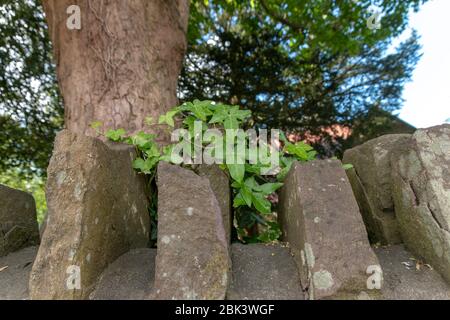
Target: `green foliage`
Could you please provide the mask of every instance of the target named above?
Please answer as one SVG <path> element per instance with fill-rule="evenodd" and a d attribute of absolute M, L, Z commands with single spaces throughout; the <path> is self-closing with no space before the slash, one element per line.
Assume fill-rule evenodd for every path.
<path fill-rule="evenodd" d="M 333 155 L 342 148 L 342 141 L 329 139 L 322 129 L 336 124 L 359 125 L 362 118 L 376 130 L 380 125 L 367 119 L 367 115 L 375 108 L 391 112 L 399 109 L 403 103 L 402 93 L 405 82 L 409 80 L 420 55 L 419 36 L 413 31 L 408 40 L 393 48 L 394 40 L 406 30 L 410 9 L 418 10 L 423 0 L 383 1 L 368 0 L 350 1 L 322 0 L 318 1 L 278 0 L 245 1 L 241 0 L 193 0 L 191 4 L 191 15 L 189 25 L 189 44 L 185 64 L 180 81 L 180 88 L 183 99 L 219 100 L 238 105 L 253 112 L 248 125 L 266 128 L 277 128 L 302 135 L 312 134 L 322 138 L 314 148 L 322 154 Z M 380 30 L 371 30 L 367 26 L 371 5 L 376 5 L 383 14 Z"/>
<path fill-rule="evenodd" d="M 251 116 L 251 111 L 247 110 L 240 110 L 238 106 L 233 106 L 229 107 L 224 105 L 220 105 L 215 108 L 213 116 L 209 122 L 210 123 L 215 124 L 219 123 L 226 129 L 239 129 L 240 123 Z"/>
<path fill-rule="evenodd" d="M 242 159 L 242 164 L 228 164 L 219 166 L 229 174 L 234 197 L 233 204 L 235 210 L 235 226 L 240 240 L 246 242 L 270 242 L 278 240 L 281 234 L 280 228 L 276 221 L 273 205 L 269 198 L 284 185 L 281 182 L 295 160 L 302 161 L 310 161 L 316 157 L 316 153 L 311 146 L 301 142 L 292 145 L 282 134 L 282 139 L 284 146 L 281 152 L 275 151 L 280 159 L 281 168 L 277 176 L 270 178 L 261 175 L 261 170 L 267 166 L 260 163 L 253 164 L 248 161 L 248 155 L 236 155 Z M 201 121 L 203 134 L 208 128 L 221 129 L 239 129 L 251 115 L 250 111 L 241 109 L 237 106 L 231 106 L 210 101 L 202 101 L 196 100 L 192 102 L 187 102 L 171 110 L 160 117 L 159 124 L 166 124 L 173 128 L 175 124 L 175 119 L 180 120 L 181 127 L 194 134 L 195 121 Z M 149 176 L 151 182 L 155 174 L 155 169 L 159 161 L 171 161 L 171 154 L 173 146 L 167 146 L 161 150 L 154 140 L 154 135 L 141 132 L 130 136 L 122 129 L 106 131 L 105 136 L 112 141 L 127 143 L 135 146 L 139 155 L 133 164 L 134 169 Z M 155 227 L 157 218 L 155 203 L 155 198 L 149 210 Z M 193 150 L 196 142 L 195 136 L 191 134 L 190 146 Z M 102 125 L 98 122 L 94 122 L 91 126 L 96 129 Z M 232 144 L 235 149 L 238 140 L 232 140 Z M 227 145 L 227 135 L 222 145 Z M 206 146 L 205 142 L 201 147 L 203 151 Z M 252 231 L 256 227 L 257 231 Z"/>
<path fill-rule="evenodd" d="M 0 183 L 9 187 L 27 192 L 33 195 L 36 203 L 37 217 L 39 224 L 41 224 L 45 217 L 47 210 L 46 200 L 45 195 L 45 180 L 42 178 L 36 176 L 30 179 L 23 179 L 22 174 L 17 170 L 11 170 L 0 174 Z"/>
<path fill-rule="evenodd" d="M 349 170 L 354 168 L 355 167 L 351 164 L 344 164 L 343 167 L 345 170 Z"/>
<path fill-rule="evenodd" d="M 0 171 L 5 171 L 12 168 L 21 170 L 14 172 L 29 180 L 34 175 L 45 176 L 55 134 L 62 126 L 62 119 L 63 109 L 57 86 L 55 69 L 52 63 L 51 46 L 47 33 L 47 28 L 41 6 L 40 1 L 20 0 L 0 1 L 0 133 Z"/>
<path fill-rule="evenodd" d="M 112 141 L 117 142 L 121 141 L 125 135 L 126 133 L 127 132 L 123 129 L 119 129 L 117 130 L 108 130 L 106 133 L 106 137 Z M 96 127 L 96 123 L 95 123 L 91 126 L 94 130 Z"/>
<path fill-rule="evenodd" d="M 158 200 L 157 193 L 153 192 L 151 196 L 150 202 L 151 204 L 148 209 L 149 211 L 151 227 L 151 231 L 150 240 L 156 246 L 157 241 L 158 221 L 158 216 L 157 212 L 158 204 Z"/>
<path fill-rule="evenodd" d="M 148 175 L 153 175 L 155 168 L 159 161 L 167 159 L 169 149 L 165 149 L 166 154 L 162 155 L 156 142 L 155 141 L 155 135 L 146 133 L 142 131 L 130 136 L 129 137 L 124 129 L 110 130 L 112 129 L 106 131 L 105 137 L 112 141 L 126 143 L 135 146 L 139 156 L 133 161 L 133 168 L 139 172 Z"/>
<path fill-rule="evenodd" d="M 172 110 L 174 111 L 170 111 L 165 115 L 161 115 L 159 119 L 159 124 L 166 124 L 173 128 L 175 125 L 173 117 L 174 117 L 177 112 L 176 110 Z"/>

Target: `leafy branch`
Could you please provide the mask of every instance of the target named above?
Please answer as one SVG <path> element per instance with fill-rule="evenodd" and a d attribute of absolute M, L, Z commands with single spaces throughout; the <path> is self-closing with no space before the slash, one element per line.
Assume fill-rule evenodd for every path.
<path fill-rule="evenodd" d="M 267 150 L 267 156 L 274 156 L 279 158 L 280 167 L 277 174 L 271 177 L 261 175 L 262 170 L 271 168 L 269 164 L 264 164 L 259 161 L 255 163 L 251 162 L 249 152 L 235 155 L 235 160 L 240 160 L 229 164 L 219 164 L 220 168 L 226 172 L 230 179 L 233 192 L 233 206 L 235 210 L 234 224 L 236 228 L 239 240 L 246 242 L 272 242 L 278 240 L 281 235 L 281 230 L 276 220 L 273 200 L 277 191 L 283 186 L 283 181 L 295 160 L 304 162 L 312 160 L 317 156 L 312 147 L 302 142 L 294 144 L 288 141 L 284 134 L 281 134 L 281 142 L 283 146 L 280 151 L 269 146 Z M 187 150 L 191 156 L 195 147 L 200 147 L 203 152 L 207 146 L 204 141 L 200 146 L 196 140 L 196 124 L 201 123 L 202 135 L 210 128 L 221 130 L 239 129 L 251 115 L 250 110 L 242 110 L 237 106 L 231 106 L 210 101 L 203 101 L 195 100 L 174 108 L 159 118 L 158 124 L 167 125 L 173 129 L 179 120 L 180 127 L 190 133 L 190 150 Z M 171 156 L 174 145 L 169 145 L 161 149 L 155 141 L 155 135 L 142 132 L 129 136 L 124 129 L 107 130 L 104 136 L 111 141 L 125 143 L 135 146 L 139 155 L 133 163 L 133 168 L 139 172 L 149 176 L 149 182 L 153 180 L 158 162 L 163 161 L 171 162 Z M 226 136 L 224 145 L 231 144 L 235 151 L 238 143 L 233 136 L 233 141 L 227 141 L 228 136 Z M 101 123 L 95 121 L 91 126 L 100 134 Z M 157 220 L 156 208 L 151 208 L 152 219 Z M 245 144 L 249 142 L 246 136 Z"/>

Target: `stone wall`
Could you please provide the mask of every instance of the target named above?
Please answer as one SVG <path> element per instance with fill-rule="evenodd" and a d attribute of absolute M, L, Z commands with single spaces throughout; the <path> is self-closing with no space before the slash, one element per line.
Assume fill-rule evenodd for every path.
<path fill-rule="evenodd" d="M 158 195 L 158 248 L 148 248 L 150 230 L 148 192 L 145 179 L 132 170 L 132 162 L 136 155 L 135 150 L 125 145 L 113 144 L 63 131 L 58 135 L 48 173 L 47 197 L 49 210 L 39 250 L 35 247 L 39 240 L 33 198 L 26 194 L 0 185 L 0 242 L 0 299 L 332 299 L 450 299 L 450 124 L 418 131 L 412 135 L 387 135 L 345 152 L 344 163 L 352 163 L 353 168 L 345 171 L 339 160 L 321 160 L 294 164 L 279 195 L 278 217 L 283 231 L 282 242 L 274 244 L 230 244 L 232 221 L 230 184 L 227 175 L 217 167 L 200 166 L 195 171 L 161 162 L 158 167 L 157 177 Z"/>
<path fill-rule="evenodd" d="M 33 246 L 39 244 L 40 239 L 37 218 L 35 200 L 30 194 L 17 190 L 12 189 L 6 186 L 0 185 L 0 257 L 4 256 L 8 254 L 29 246 Z"/>
<path fill-rule="evenodd" d="M 145 190 L 145 181 L 143 177 L 136 174 L 132 168 L 132 162 L 136 155 L 134 149 L 126 145 L 106 144 L 97 139 L 74 134 L 66 130 L 57 135 L 54 152 L 49 165 L 47 189 L 48 216 L 45 230 L 30 279 L 30 293 L 32 299 L 86 299 L 94 289 L 97 279 L 107 266 L 130 249 L 146 247 L 149 241 L 150 224 L 147 210 L 148 202 Z"/>
<path fill-rule="evenodd" d="M 404 243 L 409 250 L 425 263 L 430 265 L 439 272 L 450 283 L 450 124 L 430 128 L 417 130 L 413 135 L 389 135 L 374 140 L 354 149 L 347 151 L 344 156 L 344 162 L 353 164 L 355 169 L 348 172 L 354 190 L 366 221 L 367 228 L 374 236 L 373 241 L 387 244 Z"/>
<path fill-rule="evenodd" d="M 299 269 L 301 283 L 309 299 L 337 298 L 356 298 L 360 295 L 378 295 L 378 290 L 368 291 L 367 281 L 370 270 L 381 270 L 378 260 L 370 246 L 365 229 L 363 221 L 341 162 L 337 160 L 316 160 L 305 164 L 295 163 L 287 177 L 280 196 L 280 204 L 279 217 L 283 231 L 283 241 L 288 242 Z M 383 284 L 380 277 L 380 289 Z"/>

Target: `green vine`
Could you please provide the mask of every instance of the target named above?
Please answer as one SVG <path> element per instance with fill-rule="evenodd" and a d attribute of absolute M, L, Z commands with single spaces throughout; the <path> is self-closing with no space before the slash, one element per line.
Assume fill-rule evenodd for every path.
<path fill-rule="evenodd" d="M 235 210 L 234 224 L 239 240 L 246 243 L 261 242 L 272 242 L 278 240 L 281 234 L 280 228 L 277 222 L 274 207 L 275 192 L 283 186 L 283 181 L 295 160 L 305 162 L 315 159 L 316 153 L 312 147 L 302 142 L 291 144 L 282 132 L 279 136 L 283 146 L 280 151 L 272 151 L 279 160 L 279 172 L 273 176 L 261 176 L 261 170 L 271 166 L 260 162 L 250 163 L 248 150 L 243 155 L 239 155 L 242 164 L 219 164 L 220 168 L 226 172 L 230 178 L 233 192 L 233 206 Z M 187 150 L 189 155 L 193 155 L 196 141 L 194 134 L 196 121 L 201 121 L 202 135 L 209 129 L 216 129 L 220 130 L 229 129 L 241 129 L 252 113 L 248 110 L 242 110 L 237 106 L 231 106 L 210 101 L 201 101 L 195 100 L 174 108 L 159 118 L 158 125 L 166 125 L 174 129 L 176 121 L 180 123 L 180 127 L 190 133 L 190 144 L 191 148 Z M 155 135 L 142 132 L 129 136 L 123 128 L 116 130 L 107 130 L 104 135 L 111 141 L 126 143 L 135 146 L 139 155 L 133 163 L 133 168 L 148 177 L 151 184 L 154 179 L 157 165 L 159 161 L 171 162 L 171 156 L 174 145 L 168 145 L 161 149 L 155 141 Z M 155 198 L 149 211 L 152 217 L 153 229 L 152 240 L 156 240 L 156 226 L 157 216 Z M 101 122 L 94 122 L 91 126 L 100 134 Z M 155 125 L 149 117 L 146 122 L 150 125 Z M 200 147 L 203 152 L 207 144 L 203 143 Z M 236 147 L 238 143 L 234 140 L 229 142 Z M 187 167 L 194 167 L 195 165 L 183 164 Z M 223 144 L 227 144 L 226 137 Z"/>

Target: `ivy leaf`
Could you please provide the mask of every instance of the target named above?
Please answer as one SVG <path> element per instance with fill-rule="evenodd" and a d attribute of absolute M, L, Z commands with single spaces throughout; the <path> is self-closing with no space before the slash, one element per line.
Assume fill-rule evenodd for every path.
<path fill-rule="evenodd" d="M 160 157 L 161 155 L 160 150 L 159 152 L 158 146 L 154 143 L 152 143 L 150 147 L 146 150 L 145 151 L 146 156 L 149 158 Z"/>
<path fill-rule="evenodd" d="M 242 185 L 243 184 L 236 181 L 233 181 L 231 185 L 232 188 L 236 189 L 240 189 Z"/>
<path fill-rule="evenodd" d="M 261 234 L 258 236 L 258 240 L 266 243 L 275 241 L 279 239 L 279 238 L 282 234 L 281 229 L 277 222 L 273 222 L 268 221 L 266 222 L 267 226 L 266 230 Z"/>
<path fill-rule="evenodd" d="M 280 141 L 284 142 L 286 144 L 290 143 L 287 138 L 284 132 L 281 131 L 279 137 Z"/>
<path fill-rule="evenodd" d="M 296 144 L 288 143 L 286 143 L 284 150 L 290 154 L 296 157 L 298 160 L 303 161 L 309 161 L 313 159 L 316 155 L 316 153 L 313 148 L 309 145 L 303 142 L 297 142 Z"/>
<path fill-rule="evenodd" d="M 261 193 L 265 196 L 270 195 L 283 186 L 283 184 L 281 183 L 268 183 L 261 185 L 258 184 L 258 183 L 253 176 L 248 178 L 247 178 L 244 185 L 250 189 L 250 190 Z"/>
<path fill-rule="evenodd" d="M 226 107 L 228 106 L 221 106 L 216 108 L 212 118 L 209 123 L 213 124 L 214 123 L 222 123 L 225 129 L 239 129 L 239 124 L 244 120 L 251 116 L 251 111 L 247 110 L 240 110 L 238 106 Z"/>
<path fill-rule="evenodd" d="M 205 105 L 199 104 L 194 104 L 192 108 L 191 107 L 191 112 L 199 119 L 203 121 L 207 121 L 207 116 L 211 115 L 212 113 Z"/>
<path fill-rule="evenodd" d="M 246 171 L 250 173 L 253 173 L 257 175 L 261 174 L 262 170 L 265 169 L 269 169 L 271 166 L 271 164 L 264 164 L 260 163 L 256 164 L 250 164 L 246 163 L 245 165 L 246 167 Z"/>
<path fill-rule="evenodd" d="M 233 203 L 233 207 L 236 208 L 240 207 L 241 206 L 245 206 L 246 204 L 245 200 L 243 198 L 241 193 L 239 193 L 234 199 Z"/>
<path fill-rule="evenodd" d="M 194 116 L 190 115 L 184 119 L 183 124 L 187 126 L 187 128 L 191 135 L 192 137 L 194 134 L 194 124 L 196 120 L 196 118 Z"/>
<path fill-rule="evenodd" d="M 301 160 L 306 160 L 308 159 L 308 155 L 307 151 L 303 148 L 299 146 L 297 146 L 293 144 L 289 144 L 285 146 L 285 151 L 292 155 Z"/>
<path fill-rule="evenodd" d="M 207 121 L 207 117 L 212 115 L 213 114 L 211 110 L 210 109 L 214 102 L 210 101 L 204 101 L 194 100 L 194 102 L 193 103 L 189 102 L 184 104 L 181 106 L 181 110 L 184 111 L 190 112 L 194 115 L 196 119 L 199 119 L 205 122 Z"/>
<path fill-rule="evenodd" d="M 239 182 L 237 183 L 242 183 L 244 179 L 245 173 L 245 165 L 243 164 L 227 164 L 228 169 L 233 180 Z"/>
<path fill-rule="evenodd" d="M 163 153 L 160 157 L 159 159 L 160 161 L 164 161 L 169 163 L 173 162 L 171 160 L 172 152 L 175 146 L 176 145 L 168 145 L 164 147 L 163 148 Z"/>
<path fill-rule="evenodd" d="M 308 152 L 308 157 L 309 155 L 308 161 L 312 161 L 312 160 L 316 159 L 318 153 L 314 150 Z"/>
<path fill-rule="evenodd" d="M 245 185 L 252 190 L 256 191 L 260 191 L 258 190 L 260 186 L 259 185 L 256 181 L 254 177 L 253 176 L 248 178 L 245 181 Z"/>
<path fill-rule="evenodd" d="M 281 170 L 277 176 L 277 180 L 281 182 L 284 181 L 285 178 L 289 172 L 291 168 L 293 163 L 294 163 L 295 159 L 291 157 L 281 157 L 281 162 L 283 166 Z"/>
<path fill-rule="evenodd" d="M 103 126 L 103 123 L 100 121 L 95 121 L 91 123 L 90 126 L 93 129 L 98 129 Z"/>
<path fill-rule="evenodd" d="M 223 105 L 217 106 L 210 121 L 209 122 L 210 124 L 219 123 L 223 123 L 227 117 L 228 116 L 227 107 Z"/>
<path fill-rule="evenodd" d="M 159 160 L 159 158 L 150 158 L 146 160 L 145 160 L 141 158 L 137 158 L 133 163 L 133 168 L 141 171 L 142 173 L 147 174 L 151 174 L 152 171 L 156 166 Z"/>
<path fill-rule="evenodd" d="M 255 207 L 258 211 L 259 212 L 263 214 L 268 214 L 272 213 L 271 207 L 272 205 L 270 201 L 266 199 L 262 193 L 252 193 L 252 202 Z"/>
<path fill-rule="evenodd" d="M 354 168 L 355 167 L 351 164 L 343 164 L 343 169 L 345 170 L 349 170 Z"/>
<path fill-rule="evenodd" d="M 168 111 L 165 115 L 161 115 L 159 119 L 159 124 L 166 124 L 173 128 L 175 126 L 174 119 L 173 119 L 176 114 L 178 114 L 179 110 L 177 109 L 176 109 Z"/>
<path fill-rule="evenodd" d="M 119 129 L 117 130 L 108 130 L 106 133 L 106 137 L 112 141 L 117 142 L 121 141 L 124 137 L 126 133 L 127 132 L 123 129 Z"/>
<path fill-rule="evenodd" d="M 154 120 L 153 117 L 149 116 L 145 118 L 145 123 L 146 125 L 151 126 L 154 124 Z"/>
<path fill-rule="evenodd" d="M 199 120 L 194 116 L 192 115 L 188 115 L 183 122 L 184 125 L 187 126 L 187 129 L 192 137 L 194 137 L 195 133 L 195 122 Z M 204 132 L 209 129 L 206 123 L 202 121 L 202 132 Z"/>
<path fill-rule="evenodd" d="M 141 150 L 145 151 L 151 148 L 154 142 L 154 138 L 157 137 L 153 134 L 148 134 L 142 131 L 131 137 L 132 139 L 132 144 L 136 146 Z"/>
<path fill-rule="evenodd" d="M 267 183 L 265 184 L 264 184 L 259 187 L 259 191 L 263 193 L 263 194 L 267 196 L 273 193 L 277 190 L 283 186 L 283 183 Z"/>
<path fill-rule="evenodd" d="M 240 193 L 243 199 L 249 208 L 252 204 L 252 190 L 248 188 L 245 184 L 242 184 L 241 186 Z"/>
<path fill-rule="evenodd" d="M 133 168 L 138 170 L 143 171 L 143 170 L 145 167 L 145 160 L 141 158 L 136 158 L 133 162 Z"/>

